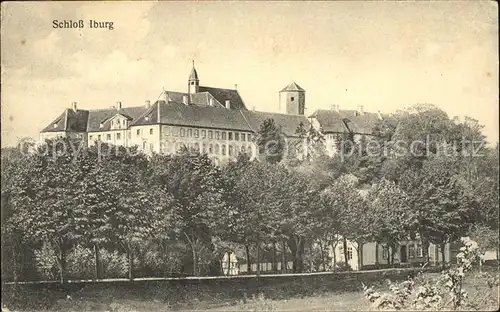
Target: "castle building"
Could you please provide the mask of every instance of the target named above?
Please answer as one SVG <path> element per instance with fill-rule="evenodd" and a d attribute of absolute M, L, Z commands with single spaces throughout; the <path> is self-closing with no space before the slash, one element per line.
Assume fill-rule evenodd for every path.
<path fill-rule="evenodd" d="M 144 104 L 131 107 L 123 107 L 121 101 L 109 108 L 87 110 L 78 108 L 75 101 L 70 108 L 66 109 L 39 133 L 41 141 L 58 137 L 71 137 L 83 139 L 89 146 L 99 141 L 115 145 L 135 146 L 147 153 L 174 153 L 184 146 L 198 150 L 202 153 L 207 153 L 216 163 L 220 164 L 234 158 L 241 152 L 249 153 L 254 158 L 258 152 L 253 139 L 265 119 L 273 119 L 280 126 L 286 138 L 297 138 L 296 130 L 300 124 L 311 125 L 317 129 L 321 129 L 326 139 L 326 144 L 331 155 L 335 153 L 333 141 L 336 134 L 351 133 L 356 136 L 371 135 L 373 126 L 380 116 L 373 113 L 367 113 L 362 110 L 339 110 L 338 106 L 334 106 L 329 110 L 318 110 L 309 116 L 305 116 L 306 101 L 305 90 L 293 81 L 279 92 L 279 113 L 273 113 L 249 110 L 237 90 L 200 86 L 200 80 L 194 62 L 188 80 L 187 92 L 163 91 L 160 99 L 152 103 L 148 99 Z"/>

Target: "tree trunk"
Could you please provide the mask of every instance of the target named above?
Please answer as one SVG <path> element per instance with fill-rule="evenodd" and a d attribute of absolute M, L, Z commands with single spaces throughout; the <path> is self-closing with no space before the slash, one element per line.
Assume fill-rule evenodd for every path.
<path fill-rule="evenodd" d="M 357 243 L 358 247 L 357 249 L 358 263 L 358 270 L 362 270 L 363 262 L 363 244 L 361 243 Z"/>
<path fill-rule="evenodd" d="M 256 274 L 258 278 L 260 275 L 260 243 L 259 239 L 257 239 L 256 246 L 256 257 L 257 267 Z"/>
<path fill-rule="evenodd" d="M 297 253 L 297 249 L 298 247 L 294 238 L 286 240 L 289 248 L 290 248 L 290 252 L 292 257 L 292 272 L 297 272 L 297 256 L 296 258 Z"/>
<path fill-rule="evenodd" d="M 338 243 L 338 242 L 333 243 L 332 241 L 333 260 L 333 270 L 335 274 L 337 272 L 337 268 L 336 261 L 337 261 L 336 256 L 336 247 Z"/>
<path fill-rule="evenodd" d="M 377 242 L 375 242 L 375 266 L 378 266 L 379 264 L 379 256 L 378 249 L 379 251 L 379 246 Z"/>
<path fill-rule="evenodd" d="M 390 266 L 392 267 L 394 264 L 394 260 L 395 246 L 394 248 L 391 244 L 391 246 L 389 246 L 389 250 L 388 251 L 390 254 Z"/>
<path fill-rule="evenodd" d="M 15 241 L 12 246 L 12 250 L 13 266 L 13 276 L 14 282 L 16 285 L 18 281 L 17 268 L 16 246 Z"/>
<path fill-rule="evenodd" d="M 286 244 L 284 239 L 282 242 L 282 269 L 282 273 L 286 273 L 287 271 L 287 265 L 286 248 Z"/>
<path fill-rule="evenodd" d="M 304 245 L 304 241 L 299 237 L 296 242 L 295 259 L 296 264 L 295 267 L 294 272 L 302 272 L 303 270 L 303 261 L 302 256 Z"/>
<path fill-rule="evenodd" d="M 100 263 L 100 255 L 99 248 L 97 243 L 94 244 L 94 248 L 95 266 L 94 279 L 96 282 L 99 278 L 99 274 L 100 270 L 99 271 Z"/>
<path fill-rule="evenodd" d="M 442 259 L 442 267 L 444 268 L 446 264 L 445 257 L 445 244 L 440 244 L 440 248 Z"/>
<path fill-rule="evenodd" d="M 128 262 L 129 271 L 128 274 L 129 280 L 132 281 L 133 279 L 133 252 L 132 248 L 131 243 L 127 243 Z"/>
<path fill-rule="evenodd" d="M 247 273 L 250 274 L 252 270 L 251 269 L 251 260 L 249 248 L 248 244 L 245 244 L 245 248 L 247 263 Z"/>
<path fill-rule="evenodd" d="M 232 275 L 230 274 L 231 266 L 231 261 L 230 254 L 231 256 L 231 251 L 228 251 L 227 254 L 228 254 L 227 265 L 228 270 L 227 272 L 227 276 L 228 276 Z"/>
<path fill-rule="evenodd" d="M 276 243 L 274 240 L 272 244 L 273 248 L 273 252 L 272 256 L 273 262 L 272 269 L 275 274 L 278 271 L 277 266 L 277 262 L 276 257 L 277 259 L 276 247 Z"/>
<path fill-rule="evenodd" d="M 60 275 L 60 280 L 63 285 L 66 281 L 66 251 L 64 247 L 60 245 L 59 250 L 60 254 L 59 257 Z"/>
<path fill-rule="evenodd" d="M 347 240 L 344 236 L 343 238 L 343 242 L 344 256 L 344 260 L 346 268 L 347 269 L 349 265 L 348 260 L 348 255 L 347 244 Z"/>
<path fill-rule="evenodd" d="M 193 276 L 197 276 L 197 257 L 196 246 L 193 244 L 191 244 L 192 253 L 193 267 Z"/>

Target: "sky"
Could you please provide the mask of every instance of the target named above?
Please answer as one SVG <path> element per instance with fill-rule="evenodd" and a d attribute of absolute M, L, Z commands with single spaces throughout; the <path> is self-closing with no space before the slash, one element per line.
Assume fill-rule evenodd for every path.
<path fill-rule="evenodd" d="M 201 85 L 225 88 L 237 88 L 248 108 L 273 112 L 278 112 L 279 91 L 293 80 L 306 90 L 306 114 L 311 114 L 317 109 L 330 109 L 332 105 L 339 105 L 341 109 L 355 109 L 361 104 L 365 111 L 388 113 L 419 103 L 434 104 L 452 116 L 471 116 L 485 126 L 484 132 L 490 142 L 498 142 L 499 88 L 498 35 L 498 7 L 495 1 L 461 1 L 381 2 L 371 1 L 303 2 L 217 2 L 1 2 L 1 107 L 2 147 L 13 146 L 23 137 L 38 137 L 39 132 L 74 102 L 82 109 L 107 108 L 121 101 L 124 107 L 143 105 L 145 100 L 156 100 L 163 89 L 187 92 L 187 81 L 194 59 Z M 53 20 L 62 20 L 84 20 L 85 29 L 53 29 Z M 88 28 L 89 20 L 113 22 L 113 30 Z"/>

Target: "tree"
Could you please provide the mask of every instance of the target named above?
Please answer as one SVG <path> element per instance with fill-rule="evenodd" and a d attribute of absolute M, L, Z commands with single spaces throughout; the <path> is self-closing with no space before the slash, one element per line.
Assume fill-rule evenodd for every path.
<path fill-rule="evenodd" d="M 10 202 L 14 210 L 12 221 L 16 228 L 21 229 L 26 236 L 35 241 L 47 241 L 56 252 L 61 282 L 64 283 L 66 278 L 66 257 L 68 252 L 72 247 L 77 239 L 82 235 L 78 221 L 81 216 L 81 211 L 77 209 L 74 203 L 74 198 L 81 176 L 77 171 L 76 160 L 79 152 L 72 147 L 81 143 L 81 142 L 65 138 L 46 142 L 46 146 L 40 147 L 34 154 L 27 156 L 20 166 L 16 167 L 12 184 L 12 190 Z"/>
<path fill-rule="evenodd" d="M 409 204 L 414 213 L 412 228 L 414 232 L 419 234 L 423 242 L 426 251 L 429 242 L 440 244 L 444 254 L 444 244 L 455 241 L 465 234 L 471 224 L 477 220 L 478 205 L 467 183 L 459 176 L 456 158 L 434 156 L 423 162 L 422 170 L 416 171 L 407 171 L 401 180 L 400 185 L 409 197 Z"/>
<path fill-rule="evenodd" d="M 196 276 L 200 274 L 200 254 L 204 251 L 212 251 L 212 237 L 216 224 L 216 220 L 224 210 L 224 185 L 220 169 L 213 164 L 206 154 L 200 155 L 184 149 L 175 156 L 157 156 L 152 167 L 152 179 L 172 198 L 173 216 L 173 222 L 180 239 L 184 240 L 191 250 L 191 273 Z"/>
<path fill-rule="evenodd" d="M 260 126 L 255 139 L 256 144 L 258 148 L 259 154 L 264 159 L 268 162 L 272 164 L 279 163 L 283 159 L 286 147 L 285 140 L 280 126 L 276 125 L 274 119 L 266 119 Z"/>
<path fill-rule="evenodd" d="M 410 239 L 410 234 L 411 222 L 413 219 L 412 212 L 408 204 L 408 196 L 393 182 L 383 179 L 371 187 L 367 197 L 367 203 L 369 203 L 369 211 L 373 218 L 372 228 L 375 240 L 379 243 L 385 243 L 393 252 L 391 252 L 390 264 L 393 264 L 394 249 L 395 250 L 400 241 Z"/>

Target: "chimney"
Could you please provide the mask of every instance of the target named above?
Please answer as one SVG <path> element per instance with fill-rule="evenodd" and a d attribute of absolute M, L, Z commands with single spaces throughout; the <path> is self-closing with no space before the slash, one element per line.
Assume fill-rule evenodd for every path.
<path fill-rule="evenodd" d="M 145 107 L 148 108 L 149 108 L 151 104 L 150 105 L 150 100 L 145 100 Z"/>
<path fill-rule="evenodd" d="M 183 104 L 188 105 L 189 103 L 188 99 L 188 95 L 183 95 Z"/>
<path fill-rule="evenodd" d="M 213 98 L 209 98 L 209 104 L 210 106 L 214 106 L 214 103 Z"/>
<path fill-rule="evenodd" d="M 163 99 L 167 104 L 169 101 L 169 99 L 167 91 L 163 91 Z"/>
<path fill-rule="evenodd" d="M 379 109 L 377 112 L 377 116 L 379 120 L 382 120 L 383 119 L 381 113 Z"/>
<path fill-rule="evenodd" d="M 72 102 L 72 110 L 76 112 L 77 110 L 77 102 Z"/>
<path fill-rule="evenodd" d="M 239 85 L 235 84 L 234 86 L 236 91 L 237 90 L 237 86 Z"/>
<path fill-rule="evenodd" d="M 228 109 L 232 108 L 231 107 L 230 100 L 226 100 L 225 103 L 225 107 Z"/>
<path fill-rule="evenodd" d="M 116 103 L 116 107 L 119 111 L 122 107 L 122 102 L 121 101 L 117 101 Z"/>
<path fill-rule="evenodd" d="M 358 110 L 360 114 L 360 115 L 364 115 L 363 106 L 361 105 L 358 106 Z"/>

